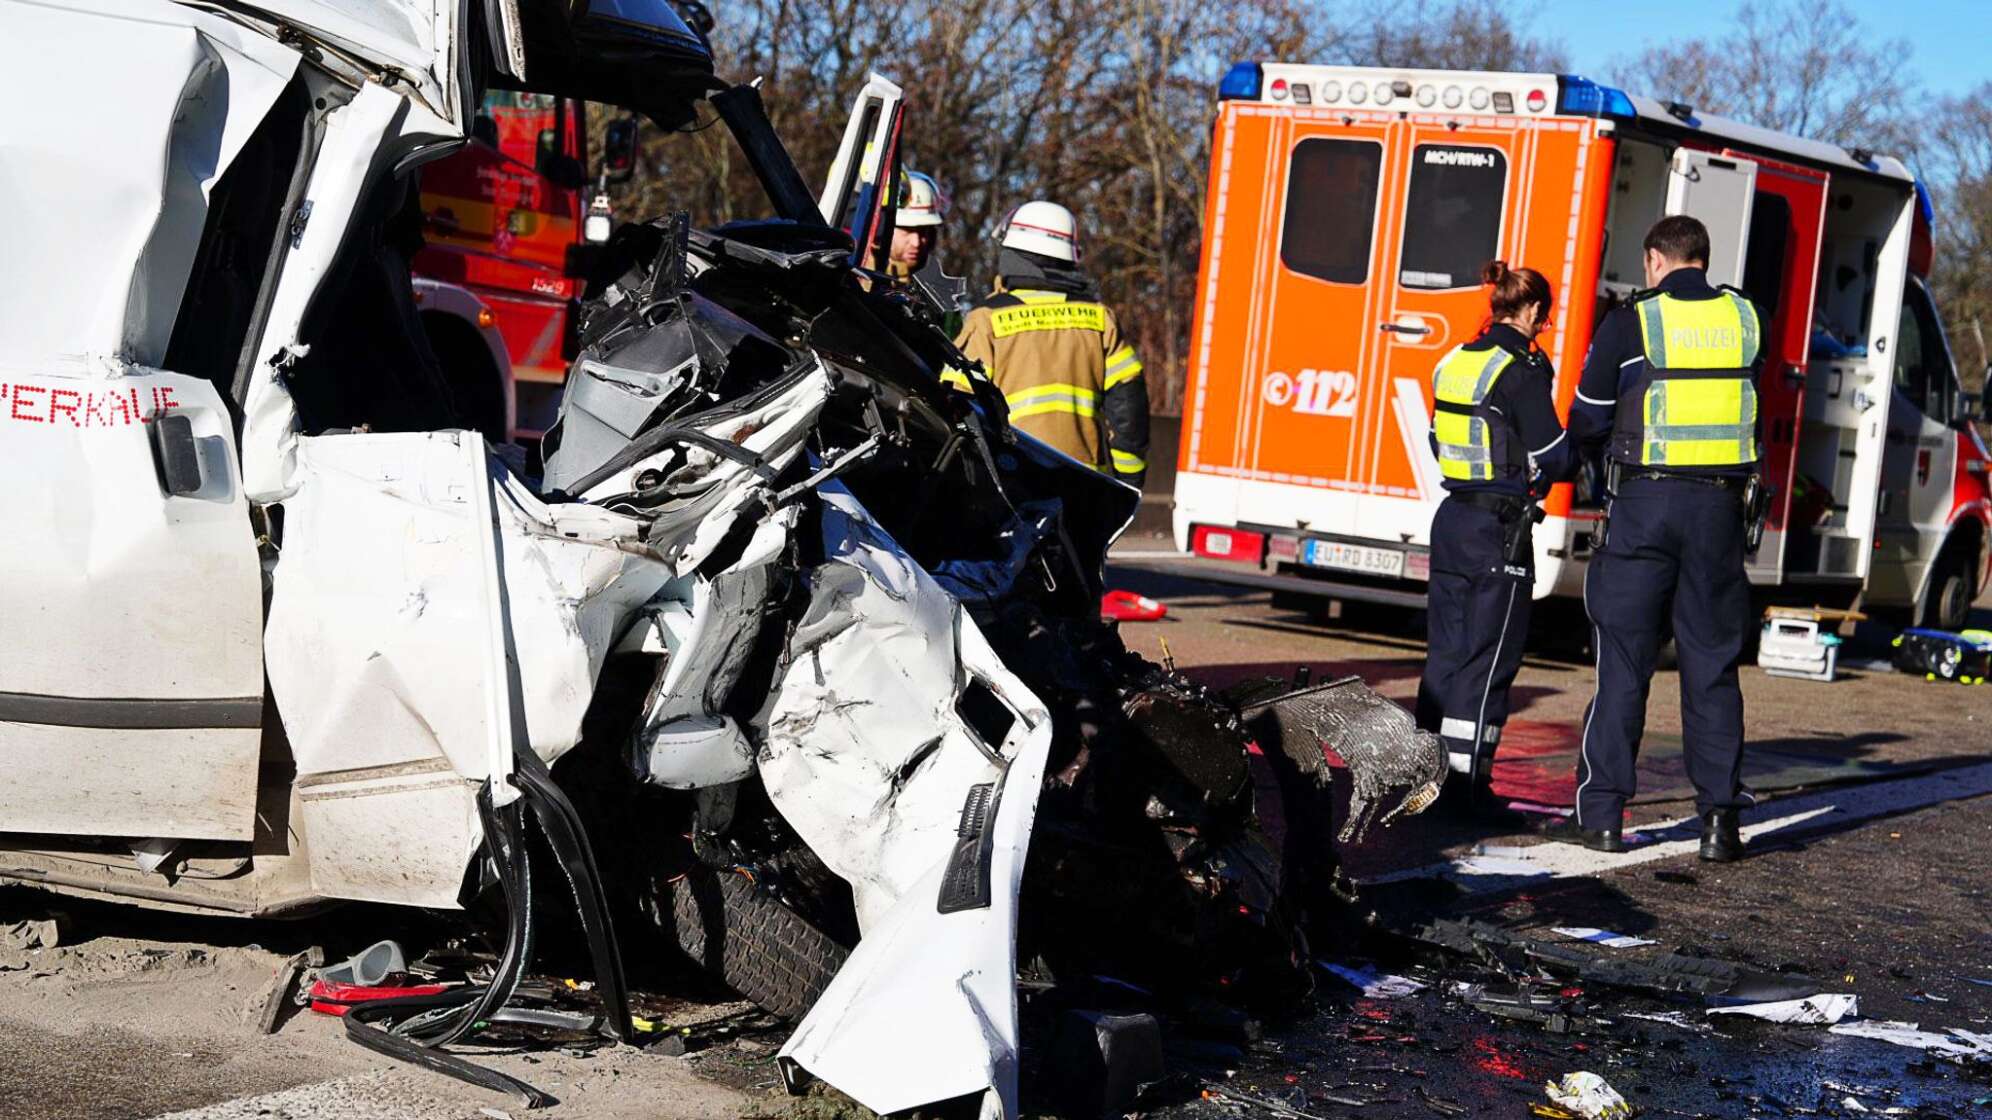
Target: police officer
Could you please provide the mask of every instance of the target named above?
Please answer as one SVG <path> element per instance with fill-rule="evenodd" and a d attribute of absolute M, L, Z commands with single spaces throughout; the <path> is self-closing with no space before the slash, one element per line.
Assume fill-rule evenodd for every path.
<path fill-rule="evenodd" d="M 1477 337 L 1446 354 L 1434 369 L 1432 441 L 1448 495 L 1434 515 L 1427 613 L 1428 651 L 1417 703 L 1420 727 L 1440 733 L 1451 766 L 1442 800 L 1461 812 L 1495 813 L 1489 785 L 1491 762 L 1508 712 L 1508 690 L 1518 670 L 1529 624 L 1533 578 L 1532 524 L 1539 515 L 1532 499 L 1567 472 L 1572 456 L 1552 400 L 1553 368 L 1532 343 L 1549 318 L 1553 295 L 1540 273 L 1494 261 L 1483 267 L 1482 282 L 1489 286 L 1490 320 Z"/>
<path fill-rule="evenodd" d="M 1739 290 L 1710 286 L 1705 271 L 1710 251 L 1709 233 L 1697 219 L 1679 214 L 1658 221 L 1643 240 L 1647 289 L 1605 318 L 1594 336 L 1571 415 L 1571 437 L 1582 449 L 1604 446 L 1608 500 L 1604 542 L 1589 564 L 1585 598 L 1597 652 L 1597 688 L 1583 724 L 1575 818 L 1551 830 L 1552 837 L 1605 851 L 1622 851 L 1622 808 L 1635 791 L 1635 759 L 1643 732 L 1648 691 L 1664 626 L 1670 617 L 1678 651 L 1685 760 L 1702 821 L 1701 859 L 1727 862 L 1743 855 L 1736 813 L 1751 800 L 1740 784 L 1743 710 L 1736 667 L 1751 615 L 1745 568 L 1746 517 L 1758 458 L 1757 385 L 1763 332 L 1758 310 Z"/>
<path fill-rule="evenodd" d="M 1039 200 L 1021 205 L 1004 220 L 999 232 L 1001 246 L 995 290 L 970 309 L 955 343 L 967 357 L 979 361 L 1007 400 L 1013 426 L 1082 462 L 1138 488 L 1144 479 L 1149 438 L 1148 396 L 1141 362 L 1121 335 L 1115 315 L 1099 302 L 1092 282 L 1081 269 L 1075 216 L 1060 204 Z M 959 372 L 948 371 L 943 378 L 960 385 L 967 384 Z"/>

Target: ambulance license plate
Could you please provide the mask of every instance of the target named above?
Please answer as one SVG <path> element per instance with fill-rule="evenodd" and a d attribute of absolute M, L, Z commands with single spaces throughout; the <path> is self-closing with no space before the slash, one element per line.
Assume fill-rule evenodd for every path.
<path fill-rule="evenodd" d="M 1384 577 L 1402 577 L 1404 568 L 1404 553 L 1398 550 L 1318 540 L 1310 540 L 1305 543 L 1302 553 L 1303 562 L 1311 566 L 1333 568 Z"/>

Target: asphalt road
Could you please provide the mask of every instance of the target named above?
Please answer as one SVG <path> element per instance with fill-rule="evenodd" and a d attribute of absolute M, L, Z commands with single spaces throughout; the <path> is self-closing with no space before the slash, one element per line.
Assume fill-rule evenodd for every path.
<path fill-rule="evenodd" d="M 1650 843 L 1630 857 L 1599 857 L 1430 814 L 1375 832 L 1344 854 L 1383 921 L 1442 915 L 1473 917 L 1545 941 L 1556 926 L 1593 926 L 1653 940 L 1631 957 L 1684 949 L 1818 981 L 1822 988 L 1859 995 L 1863 1017 L 1987 1031 L 1992 1009 L 1992 689 L 1930 684 L 1863 663 L 1833 685 L 1778 679 L 1744 669 L 1753 782 L 1764 792 L 1747 862 L 1715 869 L 1694 860 L 1691 834 L 1666 827 L 1693 812 L 1677 765 L 1679 720 L 1671 672 L 1655 680 L 1641 796 L 1631 815 Z M 269 1038 L 246 1025 L 278 960 L 308 943 L 355 949 L 378 931 L 377 913 L 353 910 L 289 925 L 165 917 L 120 906 L 59 901 L 74 919 L 64 946 L 0 956 L 0 1120 L 19 1118 L 301 1117 L 436 1120 L 519 1113 L 510 1101 L 381 1060 L 345 1041 L 335 1020 L 300 1012 Z M 1231 1070 L 1192 1069 L 1213 1092 L 1249 1095 L 1322 1117 L 1360 1114 L 1330 1098 L 1372 1100 L 1372 1115 L 1524 1115 L 1546 1078 L 1584 1068 L 1599 1071 L 1654 1115 L 1856 1115 L 1843 1098 L 1917 1115 L 1967 1116 L 1992 1089 L 1913 1051 L 1805 1027 L 1692 1029 L 1653 1025 L 1591 1037 L 1496 1023 L 1442 993 L 1449 980 L 1480 978 L 1458 961 L 1410 956 L 1381 963 L 1422 977 L 1431 987 L 1407 1001 L 1380 1004 L 1325 985 L 1319 1013 L 1275 1031 Z M 1359 674 L 1393 699 L 1409 701 L 1424 658 L 1416 615 L 1373 611 L 1331 621 L 1273 607 L 1266 596 L 1114 569 L 1112 583 L 1163 597 L 1171 617 L 1123 628 L 1131 646 L 1219 686 L 1255 676 Z M 769 1049 L 780 1035 L 699 1028 L 717 1045 L 690 1060 L 630 1050 L 494 1055 L 490 1060 L 551 1090 L 562 1102 L 542 1115 L 560 1118 L 855 1115 L 820 1097 L 796 1103 L 774 1095 Z M 1571 743 L 1591 682 L 1571 619 L 1549 613 L 1524 665 L 1498 779 L 1517 799 L 1551 802 L 1566 788 Z M 672 1022 L 720 1021 L 741 1009 L 692 988 L 668 994 Z M 1185 1116 L 1283 1115 L 1199 1095 L 1164 1111 Z M 0 889 L 0 927 L 52 904 L 30 890 Z M 1330 960 L 1375 951 L 1354 935 L 1314 949 Z M 1653 1007 L 1613 997 L 1610 1012 Z"/>

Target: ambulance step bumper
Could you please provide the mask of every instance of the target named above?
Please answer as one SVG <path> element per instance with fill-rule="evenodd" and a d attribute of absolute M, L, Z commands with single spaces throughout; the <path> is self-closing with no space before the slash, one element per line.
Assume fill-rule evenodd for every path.
<path fill-rule="evenodd" d="M 1128 569 L 1212 583 L 1419 609 L 1426 607 L 1426 595 L 1421 591 L 1406 591 L 1325 577 L 1269 573 L 1253 565 L 1174 553 L 1166 554 L 1140 553 L 1136 554 L 1110 554 L 1108 558 L 1109 585 L 1113 569 Z"/>

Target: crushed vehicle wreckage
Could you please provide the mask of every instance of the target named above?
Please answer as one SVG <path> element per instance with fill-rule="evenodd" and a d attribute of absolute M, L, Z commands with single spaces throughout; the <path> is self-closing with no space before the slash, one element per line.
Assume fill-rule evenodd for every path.
<path fill-rule="evenodd" d="M 1429 805 L 1444 763 L 1435 740 L 1355 680 L 1218 695 L 1130 652 L 1099 616 L 1103 559 L 1139 496 L 1009 428 L 1002 395 L 979 376 L 957 392 L 938 373 L 965 364 L 917 296 L 874 285 L 858 264 L 889 220 L 893 158 L 856 186 L 868 217 L 848 231 L 828 225 L 767 123 L 756 90 L 715 82 L 702 35 L 667 5 L 621 5 L 623 20 L 592 23 L 561 3 L 382 3 L 377 24 L 309 0 L 247 6 L 67 2 L 19 19 L 55 88 L 80 42 L 134 63 L 110 111 L 66 143 L 166 155 L 103 186 L 102 212 L 57 223 L 20 246 L 12 267 L 45 270 L 60 252 L 89 299 L 63 304 L 64 287 L 0 312 L 10 413 L 48 419 L 8 430 L 0 456 L 97 503 L 88 525 L 21 489 L 0 504 L 36 545 L 11 552 L 0 628 L 39 657 L 8 659 L 0 750 L 16 775 L 0 798 L 0 878 L 185 910 L 277 917 L 352 899 L 472 912 L 503 947 L 487 983 L 356 1009 L 347 1028 L 362 1044 L 537 1101 L 540 1093 L 441 1049 L 508 1014 L 548 912 L 571 909 L 596 971 L 594 1030 L 631 1039 L 625 961 L 673 944 L 797 1028 L 780 1053 L 792 1085 L 817 1076 L 882 1113 L 959 1100 L 988 1116 L 1017 1115 L 1019 965 L 1049 977 L 1101 975 L 1270 1007 L 1309 987 L 1308 915 L 1328 912 L 1337 887 L 1324 742 L 1356 771 L 1350 827 Z M 707 97 L 765 184 L 774 218 L 698 231 L 682 214 L 622 229 L 598 258 L 564 404 L 536 477 L 456 423 L 411 316 L 400 222 L 414 169 L 458 140 L 478 77 L 528 89 L 543 75 L 560 92 L 620 101 L 677 126 Z M 129 393 L 129 423 L 83 424 L 53 408 Z M 104 586 L 137 572 L 140 555 L 151 580 L 129 596 Z M 127 112 L 149 98 L 176 112 Z"/>

